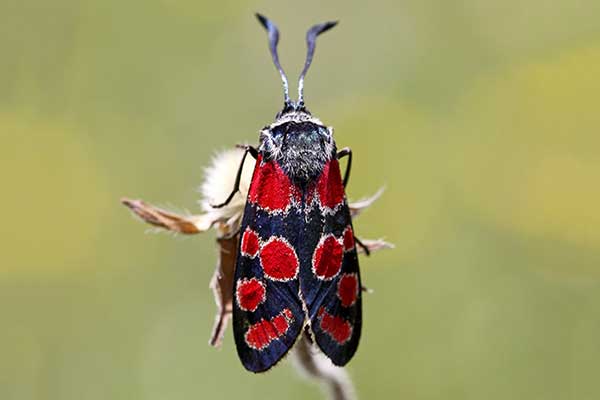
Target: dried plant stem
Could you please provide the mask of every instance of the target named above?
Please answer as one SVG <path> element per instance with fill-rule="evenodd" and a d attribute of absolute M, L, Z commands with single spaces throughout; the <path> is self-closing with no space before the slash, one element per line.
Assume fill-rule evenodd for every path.
<path fill-rule="evenodd" d="M 350 378 L 346 370 L 340 367 L 333 365 L 330 360 L 323 355 L 306 335 L 302 336 L 295 345 L 292 359 L 299 370 L 310 379 L 317 381 L 327 390 L 330 399 L 335 400 L 356 400 L 355 392 Z"/>

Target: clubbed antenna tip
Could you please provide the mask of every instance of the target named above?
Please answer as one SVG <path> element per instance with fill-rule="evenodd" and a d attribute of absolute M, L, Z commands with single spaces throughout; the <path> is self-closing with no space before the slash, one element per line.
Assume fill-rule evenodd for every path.
<path fill-rule="evenodd" d="M 307 49 L 307 54 L 305 64 L 298 81 L 298 94 L 299 92 L 298 104 L 303 107 L 304 101 L 303 89 L 304 87 L 304 79 L 312 62 L 312 61 L 316 46 L 316 42 L 317 36 L 329 30 L 338 24 L 338 21 L 331 21 L 315 25 L 311 27 L 308 31 L 306 35 Z"/>
<path fill-rule="evenodd" d="M 269 29 L 268 26 L 269 20 L 263 15 L 259 13 L 255 13 L 255 15 L 264 28 L 268 30 Z"/>
<path fill-rule="evenodd" d="M 259 13 L 255 13 L 258 20 L 268 33 L 269 46 L 273 62 L 280 74 L 283 84 L 284 92 L 285 110 L 289 107 L 297 107 L 302 108 L 304 105 L 304 96 L 303 94 L 304 80 L 312 61 L 316 46 L 316 42 L 317 36 L 329 30 L 338 24 L 338 21 L 330 21 L 312 26 L 308 31 L 306 35 L 307 53 L 304 67 L 300 75 L 298 83 L 298 92 L 299 94 L 298 103 L 294 106 L 289 96 L 289 87 L 287 77 L 279 61 L 277 49 L 279 38 L 279 31 L 277 27 L 273 22 L 263 15 Z"/>
<path fill-rule="evenodd" d="M 256 17 L 268 33 L 269 46 L 272 57 L 273 62 L 277 69 L 280 74 L 282 80 L 284 91 L 284 99 L 286 107 L 292 104 L 289 95 L 289 89 L 287 77 L 279 61 L 277 49 L 279 38 L 279 32 L 277 26 L 273 22 L 263 15 L 259 13 L 255 13 Z"/>

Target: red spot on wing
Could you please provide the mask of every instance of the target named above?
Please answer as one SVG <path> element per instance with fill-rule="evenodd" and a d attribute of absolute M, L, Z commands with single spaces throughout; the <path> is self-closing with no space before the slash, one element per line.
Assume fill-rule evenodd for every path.
<path fill-rule="evenodd" d="M 290 180 L 277 163 L 273 161 L 262 162 L 262 156 L 258 156 L 255 170 L 249 191 L 249 201 L 256 204 L 260 207 L 269 211 L 283 211 L 290 205 L 292 186 Z"/>
<path fill-rule="evenodd" d="M 260 259 L 263 270 L 266 277 L 273 280 L 284 281 L 293 279 L 297 276 L 299 268 L 299 260 L 293 247 L 286 241 L 282 238 L 276 237 L 272 237 L 263 247 L 260 252 Z"/>
<path fill-rule="evenodd" d="M 341 317 L 332 315 L 327 312 L 323 306 L 319 310 L 318 314 L 320 321 L 320 328 L 330 336 L 334 341 L 340 345 L 342 345 L 350 339 L 352 334 L 352 325 Z"/>
<path fill-rule="evenodd" d="M 314 252 L 312 261 L 313 265 L 313 273 L 320 279 L 327 280 L 331 279 L 338 274 L 341 268 L 342 264 L 344 248 L 340 240 L 335 238 L 333 235 L 328 235 L 321 239 L 321 240 Z"/>
<path fill-rule="evenodd" d="M 322 206 L 331 209 L 333 209 L 344 201 L 344 189 L 339 167 L 339 162 L 335 159 L 333 159 L 324 166 L 322 173 L 317 184 L 317 190 L 319 197 Z"/>
<path fill-rule="evenodd" d="M 266 298 L 266 288 L 260 281 L 255 278 L 249 279 L 241 279 L 237 281 L 236 298 L 239 306 L 241 310 L 253 312 L 257 309 L 258 305 L 264 302 Z"/>
<path fill-rule="evenodd" d="M 240 250 L 243 255 L 251 257 L 255 257 L 258 253 L 260 246 L 260 241 L 257 233 L 249 228 L 247 228 L 244 232 L 242 236 L 241 242 L 241 246 Z"/>
<path fill-rule="evenodd" d="M 289 323 L 288 323 L 286 315 L 282 313 L 271 320 L 272 323 L 279 336 L 280 336 L 284 335 L 287 331 L 289 327 Z"/>
<path fill-rule="evenodd" d="M 291 311 L 292 310 L 285 308 L 282 312 L 287 318 L 289 320 L 293 320 L 293 315 Z"/>
<path fill-rule="evenodd" d="M 245 335 L 245 340 L 248 346 L 257 350 L 262 350 L 268 346 L 273 341 L 285 335 L 293 321 L 291 310 L 285 308 L 281 313 L 268 321 L 262 320 L 250 326 Z"/>
<path fill-rule="evenodd" d="M 349 274 L 343 274 L 338 282 L 337 295 L 340 300 L 341 304 L 345 307 L 349 307 L 353 305 L 356 301 L 358 296 L 359 290 L 359 284 L 357 275 L 353 273 Z"/>
<path fill-rule="evenodd" d="M 355 246 L 354 235 L 351 227 L 349 226 L 344 230 L 343 237 L 343 241 L 344 249 L 345 251 L 349 251 L 353 250 Z"/>

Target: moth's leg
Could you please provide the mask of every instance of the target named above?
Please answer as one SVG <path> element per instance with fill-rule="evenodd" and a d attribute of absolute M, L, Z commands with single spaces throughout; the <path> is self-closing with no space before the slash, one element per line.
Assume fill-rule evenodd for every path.
<path fill-rule="evenodd" d="M 244 153 L 239 166 L 236 177 L 233 190 L 228 197 L 223 203 L 215 205 L 211 205 L 211 207 L 216 208 L 221 208 L 227 205 L 238 191 L 244 164 L 246 157 L 248 153 L 256 160 L 258 156 L 258 150 L 252 146 L 248 145 L 238 145 L 235 147 L 239 147 L 244 149 Z"/>
<path fill-rule="evenodd" d="M 370 251 L 368 247 L 364 244 L 355 236 L 354 237 L 355 243 L 362 248 L 365 254 L 365 255 L 370 256 Z"/>
<path fill-rule="evenodd" d="M 363 285 L 361 287 L 361 291 L 364 292 L 369 293 L 369 294 L 373 293 L 373 289 L 371 289 Z"/>
<path fill-rule="evenodd" d="M 235 147 L 238 148 L 245 150 L 247 152 L 256 160 L 258 156 L 258 150 L 254 147 L 250 145 L 244 144 L 236 144 Z"/>
<path fill-rule="evenodd" d="M 343 185 L 345 189 L 348 182 L 351 169 L 352 161 L 352 150 L 347 147 L 340 150 L 337 154 L 337 158 L 338 160 L 345 156 L 348 156 L 348 160 L 343 180 Z M 362 243 L 355 235 L 354 237 L 355 242 L 363 249 L 364 253 L 368 256 L 370 255 L 370 251 L 367 246 Z"/>
<path fill-rule="evenodd" d="M 350 148 L 346 147 L 341 150 L 337 153 L 337 158 L 338 160 L 345 156 L 348 156 L 348 160 L 343 180 L 343 185 L 345 189 L 349 179 L 352 161 L 352 151 Z"/>

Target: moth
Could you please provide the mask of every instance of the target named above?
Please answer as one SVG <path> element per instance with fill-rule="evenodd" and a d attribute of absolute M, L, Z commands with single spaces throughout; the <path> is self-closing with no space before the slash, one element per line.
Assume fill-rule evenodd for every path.
<path fill-rule="evenodd" d="M 306 34 L 307 52 L 305 63 L 298 82 L 298 101 L 290 100 L 287 77 L 280 64 L 277 49 L 279 33 L 275 23 L 257 13 L 258 20 L 267 31 L 270 54 L 283 82 L 284 105 L 273 123 L 261 129 L 258 148 L 243 145 L 244 151 L 232 192 L 224 202 L 212 206 L 218 208 L 226 206 L 238 191 L 245 159 L 249 153 L 256 161 L 240 228 L 240 239 L 233 283 L 233 330 L 238 355 L 246 369 L 253 372 L 262 372 L 272 367 L 287 353 L 301 334 L 306 334 L 335 365 L 342 366 L 348 363 L 357 350 L 362 328 L 362 289 L 356 245 L 360 245 L 368 255 L 368 249 L 355 237 L 345 191 L 351 168 L 352 152 L 349 148 L 337 149 L 332 130 L 311 114 L 304 103 L 304 79 L 313 59 L 317 36 L 335 26 L 337 21 L 313 25 Z M 338 160 L 347 156 L 347 167 L 342 177 Z"/>

